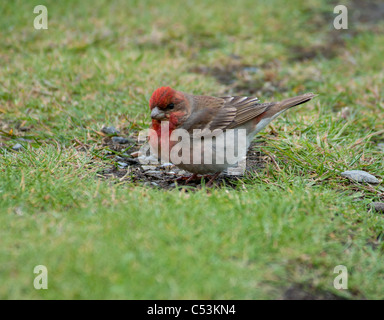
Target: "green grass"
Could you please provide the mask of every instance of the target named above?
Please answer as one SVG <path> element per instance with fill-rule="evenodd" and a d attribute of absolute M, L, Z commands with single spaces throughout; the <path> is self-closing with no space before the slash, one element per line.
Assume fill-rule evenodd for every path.
<path fill-rule="evenodd" d="M 368 24 L 353 19 L 357 1 L 349 2 L 350 30 L 332 31 L 334 5 L 326 1 L 192 1 L 44 1 L 2 1 L 0 7 L 0 207 L 0 299 L 124 298 L 138 299 L 281 299 L 289 287 L 298 287 L 319 298 L 325 292 L 345 298 L 384 299 L 383 243 L 384 217 L 366 209 L 371 201 L 384 201 L 384 187 L 352 183 L 339 175 L 348 168 L 365 170 L 380 178 L 384 177 L 384 155 L 377 145 L 384 140 L 382 49 L 384 44 L 384 25 L 380 22 Z M 153 90 L 162 85 L 168 85 L 186 92 L 217 95 L 257 93 L 264 101 L 281 99 L 303 92 L 314 91 L 320 95 L 312 102 L 291 110 L 277 120 L 257 137 L 265 154 L 275 157 L 277 165 L 266 159 L 266 169 L 251 173 L 238 182 L 235 188 L 224 187 L 185 192 L 181 190 L 166 191 L 116 179 L 100 179 L 98 172 L 113 165 L 99 132 L 103 125 L 117 126 L 127 134 L 149 126 L 148 100 Z M 49 30 L 34 30 L 33 7 L 45 3 L 49 13 Z M 37 265 L 46 265 L 49 273 L 49 290 L 35 290 L 33 268 Z M 333 268 L 344 264 L 349 270 L 349 290 L 335 290 Z M 259 71 L 247 75 L 234 70 L 232 84 L 219 82 L 216 73 L 242 66 L 256 66 Z M 21 153 L 10 150 L 20 137 L 32 140 Z M 308 51 L 313 57 L 300 59 Z M 84 152 L 82 144 L 91 148 Z M 269 81 L 272 87 L 262 86 Z"/>

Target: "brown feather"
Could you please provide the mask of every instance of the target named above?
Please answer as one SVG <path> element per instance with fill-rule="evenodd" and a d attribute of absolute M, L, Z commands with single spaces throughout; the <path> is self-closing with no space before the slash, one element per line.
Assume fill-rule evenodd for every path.
<path fill-rule="evenodd" d="M 259 116 L 264 117 L 263 112 L 267 118 L 281 111 L 308 101 L 317 95 L 309 93 L 303 95 L 286 99 L 280 102 L 274 103 L 260 103 L 256 97 L 242 97 L 238 96 L 230 97 L 223 97 L 219 98 L 207 96 L 192 96 L 184 94 L 193 100 L 191 113 L 189 117 L 181 127 L 192 133 L 194 129 L 208 129 L 212 131 L 218 129 L 222 130 L 235 128 Z"/>

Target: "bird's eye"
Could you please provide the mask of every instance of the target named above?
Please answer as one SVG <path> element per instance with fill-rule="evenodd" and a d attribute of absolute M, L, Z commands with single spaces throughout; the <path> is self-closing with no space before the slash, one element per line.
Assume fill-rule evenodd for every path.
<path fill-rule="evenodd" d="M 174 108 L 174 104 L 172 103 L 171 103 L 167 105 L 167 109 L 173 109 Z"/>

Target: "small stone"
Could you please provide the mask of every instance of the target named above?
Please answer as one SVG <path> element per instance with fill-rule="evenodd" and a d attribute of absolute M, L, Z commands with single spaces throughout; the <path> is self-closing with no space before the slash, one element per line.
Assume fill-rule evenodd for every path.
<path fill-rule="evenodd" d="M 142 154 L 142 155 L 139 156 L 138 159 L 141 164 L 151 164 L 149 163 L 154 164 L 158 164 L 158 160 L 155 156 L 151 155 L 152 156 L 147 156 Z"/>
<path fill-rule="evenodd" d="M 129 165 L 127 163 L 121 162 L 117 162 L 117 163 L 120 169 L 121 168 L 125 168 Z"/>
<path fill-rule="evenodd" d="M 162 168 L 168 168 L 173 166 L 173 164 L 171 163 L 164 163 L 159 167 Z"/>
<path fill-rule="evenodd" d="M 376 212 L 383 213 L 384 215 L 384 203 L 380 202 L 374 202 L 373 201 L 372 206 Z"/>
<path fill-rule="evenodd" d="M 379 151 L 380 149 L 383 153 L 384 151 L 384 143 L 379 143 L 378 145 Z"/>
<path fill-rule="evenodd" d="M 156 168 L 156 166 L 142 166 L 142 169 L 145 171 L 151 170 L 155 170 Z"/>
<path fill-rule="evenodd" d="M 116 135 L 120 133 L 120 131 L 118 131 L 115 127 L 111 126 L 112 127 L 104 127 L 101 129 L 101 133 L 102 132 L 108 135 Z"/>
<path fill-rule="evenodd" d="M 157 177 L 158 177 L 162 174 L 158 171 L 150 170 L 151 171 L 146 171 L 145 174 L 150 176 Z"/>
<path fill-rule="evenodd" d="M 113 137 L 112 138 L 112 142 L 116 144 L 127 144 L 131 141 L 127 139 L 122 137 L 115 136 Z"/>
<path fill-rule="evenodd" d="M 146 182 L 142 184 L 144 185 L 142 186 L 151 187 L 149 186 L 160 187 L 158 186 L 160 185 L 155 182 Z"/>
<path fill-rule="evenodd" d="M 133 158 L 137 158 L 139 155 L 139 151 L 137 151 L 132 153 L 131 154 L 131 155 Z"/>
<path fill-rule="evenodd" d="M 168 172 L 175 166 L 171 163 L 163 163 L 165 164 L 161 164 L 159 167 L 161 171 L 162 169 L 162 171 L 167 173 Z"/>
<path fill-rule="evenodd" d="M 15 151 L 19 151 L 24 147 L 20 144 L 18 143 L 16 144 L 11 148 Z"/>
<path fill-rule="evenodd" d="M 365 182 L 373 184 L 378 184 L 380 181 L 374 176 L 364 171 L 360 170 L 353 170 L 349 171 L 346 171 L 340 174 L 343 176 L 357 182 Z"/>

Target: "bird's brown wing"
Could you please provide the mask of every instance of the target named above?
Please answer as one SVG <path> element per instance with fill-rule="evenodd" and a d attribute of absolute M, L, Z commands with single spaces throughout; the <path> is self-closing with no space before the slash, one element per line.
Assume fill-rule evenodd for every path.
<path fill-rule="evenodd" d="M 311 93 L 307 93 L 302 95 L 286 99 L 279 102 L 265 103 L 260 103 L 256 97 L 239 97 L 241 96 L 214 98 L 216 97 L 200 96 L 194 97 L 195 104 L 191 114 L 182 127 L 187 130 L 195 136 L 201 136 L 218 129 L 223 130 L 235 128 L 242 125 L 264 113 L 268 119 L 285 110 L 309 101 L 317 95 Z M 200 129 L 204 133 L 194 133 L 193 129 Z"/>
<path fill-rule="evenodd" d="M 223 130 L 226 129 L 234 128 L 247 122 L 253 119 L 259 115 L 266 111 L 267 108 L 274 103 L 260 103 L 257 97 L 242 97 L 236 96 L 234 97 L 223 97 L 225 102 L 222 109 L 218 113 L 216 117 L 210 126 L 210 131 L 218 128 Z"/>
<path fill-rule="evenodd" d="M 192 133 L 194 129 L 199 129 L 206 132 L 207 130 L 212 131 L 219 129 L 220 130 L 230 129 L 245 123 L 263 113 L 270 106 L 274 103 L 260 103 L 257 97 L 242 97 L 238 96 L 217 98 L 205 96 L 199 96 L 194 99 L 196 99 L 196 106 L 191 115 L 182 126 L 183 128 Z M 197 135 L 201 135 L 198 132 Z"/>
<path fill-rule="evenodd" d="M 271 118 L 277 114 L 292 107 L 296 106 L 309 101 L 317 95 L 311 93 L 307 93 L 302 95 L 286 99 L 279 102 L 265 103 L 260 103 L 256 97 L 223 97 L 224 103 L 217 113 L 214 119 L 209 124 L 209 129 L 212 131 L 216 129 L 222 129 L 220 130 L 235 128 L 242 125 L 264 113 L 266 118 Z"/>

